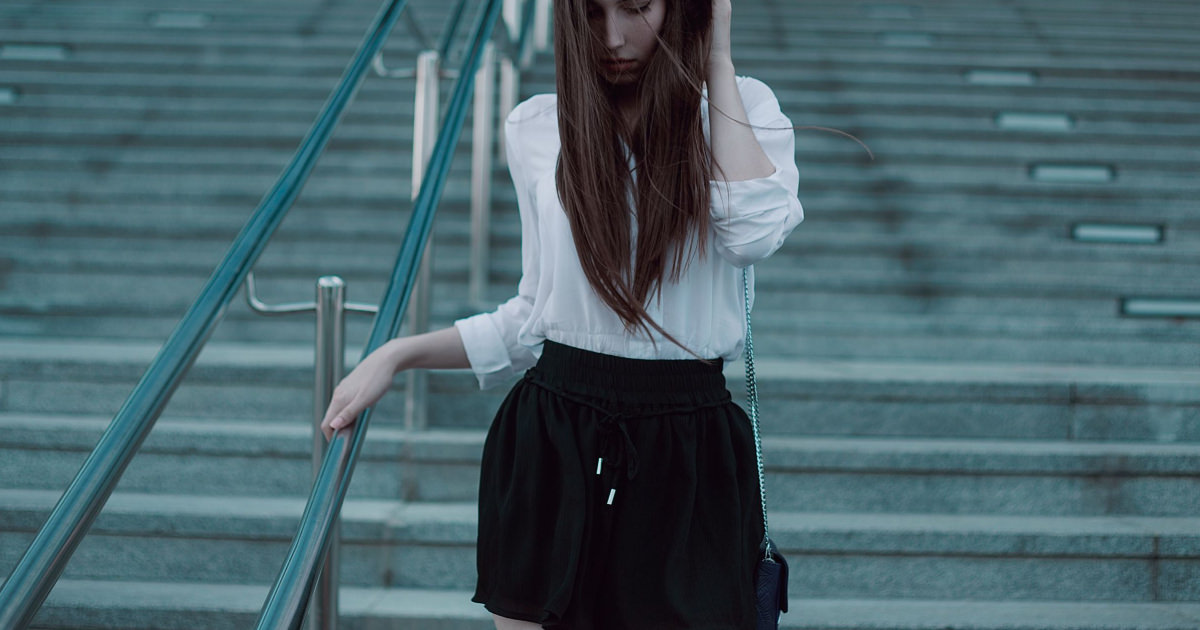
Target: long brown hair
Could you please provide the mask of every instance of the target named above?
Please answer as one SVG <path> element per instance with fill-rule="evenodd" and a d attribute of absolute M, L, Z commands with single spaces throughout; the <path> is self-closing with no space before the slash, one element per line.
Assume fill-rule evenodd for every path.
<path fill-rule="evenodd" d="M 662 282 L 678 282 L 692 256 L 704 254 L 708 233 L 712 158 L 703 132 L 700 103 L 711 33 L 711 0 L 665 0 L 666 11 L 659 37 L 659 50 L 649 59 L 637 88 L 638 114 L 630 127 L 620 114 L 610 86 L 597 71 L 604 46 L 590 27 L 587 0 L 563 0 L 555 5 L 554 31 L 558 103 L 558 123 L 561 147 L 556 173 L 557 190 L 570 224 L 582 269 L 599 298 L 619 316 L 628 331 L 654 329 L 670 341 L 687 349 L 651 319 L 644 307 L 652 296 L 661 294 Z M 636 247 L 631 243 L 634 218 L 637 224 Z M 629 166 L 632 153 L 637 175 Z M 634 204 L 628 202 L 632 187 Z"/>

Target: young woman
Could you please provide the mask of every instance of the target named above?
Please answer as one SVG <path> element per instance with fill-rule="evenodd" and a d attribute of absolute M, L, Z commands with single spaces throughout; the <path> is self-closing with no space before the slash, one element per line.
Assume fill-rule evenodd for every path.
<path fill-rule="evenodd" d="M 522 274 L 517 295 L 494 311 L 467 318 L 442 331 L 392 340 L 368 357 L 338 386 L 322 426 L 327 435 L 348 425 L 384 394 L 397 371 L 414 368 L 469 368 L 486 388 L 524 372 L 493 420 L 484 448 L 480 485 L 477 600 L 493 613 L 497 629 L 754 629 L 754 568 L 763 535 L 752 432 L 746 415 L 732 402 L 722 375 L 722 361 L 741 355 L 745 330 L 742 269 L 774 253 L 802 218 L 792 128 L 769 87 L 752 79 L 735 77 L 730 48 L 731 0 L 560 0 L 555 5 L 557 95 L 537 95 L 518 106 L 506 120 L 507 151 L 522 223 Z"/>

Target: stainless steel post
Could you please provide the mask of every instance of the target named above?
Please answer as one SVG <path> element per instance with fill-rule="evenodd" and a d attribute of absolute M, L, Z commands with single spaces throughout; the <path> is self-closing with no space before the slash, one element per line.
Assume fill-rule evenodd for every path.
<path fill-rule="evenodd" d="M 521 15 L 523 0 L 503 0 L 502 16 L 506 26 L 511 40 L 515 42 L 520 33 Z"/>
<path fill-rule="evenodd" d="M 490 256 L 490 209 L 495 129 L 495 46 L 489 42 L 485 47 L 475 79 L 475 97 L 473 118 L 471 205 L 471 234 L 470 265 L 468 283 L 468 298 L 471 304 L 482 306 L 485 302 L 488 279 L 488 263 Z"/>
<path fill-rule="evenodd" d="M 344 370 L 345 316 L 345 282 L 338 276 L 324 276 L 317 280 L 316 313 L 316 336 L 313 445 L 312 459 L 314 479 L 320 469 L 326 444 L 320 425 L 333 394 L 334 389 L 343 377 Z M 338 598 L 339 570 L 340 524 L 339 519 L 334 524 L 329 548 L 305 618 L 307 630 L 336 630 L 339 605 Z"/>
<path fill-rule="evenodd" d="M 502 119 L 506 117 L 517 104 L 517 95 L 519 88 L 518 64 L 520 60 L 514 57 L 522 52 L 513 50 L 512 57 L 505 55 L 499 63 L 500 84 L 499 93 L 499 114 Z M 520 34 L 522 0 L 504 0 L 503 11 L 503 17 L 508 30 L 510 41 L 515 43 Z M 499 125 L 497 133 L 500 146 L 505 146 L 505 125 Z M 497 153 L 497 160 L 503 165 L 507 166 L 507 156 L 505 150 Z"/>
<path fill-rule="evenodd" d="M 534 47 L 536 51 L 543 52 L 549 49 L 551 41 L 550 36 L 551 28 L 552 6 L 550 0 L 536 0 L 535 8 L 534 41 Z"/>
<path fill-rule="evenodd" d="M 439 86 L 440 60 L 437 51 L 423 51 L 418 57 L 417 68 L 412 172 L 412 198 L 416 199 L 436 138 L 440 119 L 439 104 Z M 428 330 L 432 291 L 433 240 L 431 236 L 425 247 L 420 270 L 410 301 L 408 317 L 408 334 L 419 334 Z M 427 424 L 427 373 L 422 370 L 408 370 L 406 374 L 406 426 L 410 429 L 423 429 Z"/>
<path fill-rule="evenodd" d="M 501 119 L 506 118 L 516 105 L 519 78 L 516 60 L 504 57 L 499 62 L 499 100 L 498 111 Z M 499 146 L 506 146 L 505 125 L 500 125 L 497 129 L 497 135 Z M 503 165 L 507 166 L 507 156 L 505 151 L 498 151 L 497 160 Z"/>

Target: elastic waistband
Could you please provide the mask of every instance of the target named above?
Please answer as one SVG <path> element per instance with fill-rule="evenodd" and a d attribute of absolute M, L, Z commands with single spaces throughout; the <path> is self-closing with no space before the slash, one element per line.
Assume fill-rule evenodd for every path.
<path fill-rule="evenodd" d="M 595 399 L 611 401 L 619 405 L 701 405 L 721 403 L 730 399 L 723 373 L 723 362 L 719 357 L 706 363 L 696 359 L 673 360 L 632 359 L 594 352 L 546 340 L 539 361 L 526 374 L 526 378 L 556 390 Z"/>

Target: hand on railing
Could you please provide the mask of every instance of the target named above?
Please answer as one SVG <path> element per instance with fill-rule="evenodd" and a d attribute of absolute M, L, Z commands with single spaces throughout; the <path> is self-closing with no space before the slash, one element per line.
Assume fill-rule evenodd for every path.
<path fill-rule="evenodd" d="M 456 327 L 451 326 L 437 331 L 392 339 L 367 356 L 335 388 L 331 402 L 321 423 L 321 429 L 327 439 L 331 439 L 335 432 L 354 423 L 364 410 L 375 405 L 386 393 L 397 373 L 410 369 L 463 369 L 471 367 L 461 338 Z"/>
<path fill-rule="evenodd" d="M 386 393 L 399 369 L 397 346 L 401 339 L 395 339 L 364 358 L 353 371 L 340 382 L 335 389 L 329 406 L 321 423 L 321 429 L 327 440 L 331 439 L 336 431 L 352 424 L 365 409 L 374 405 Z"/>

